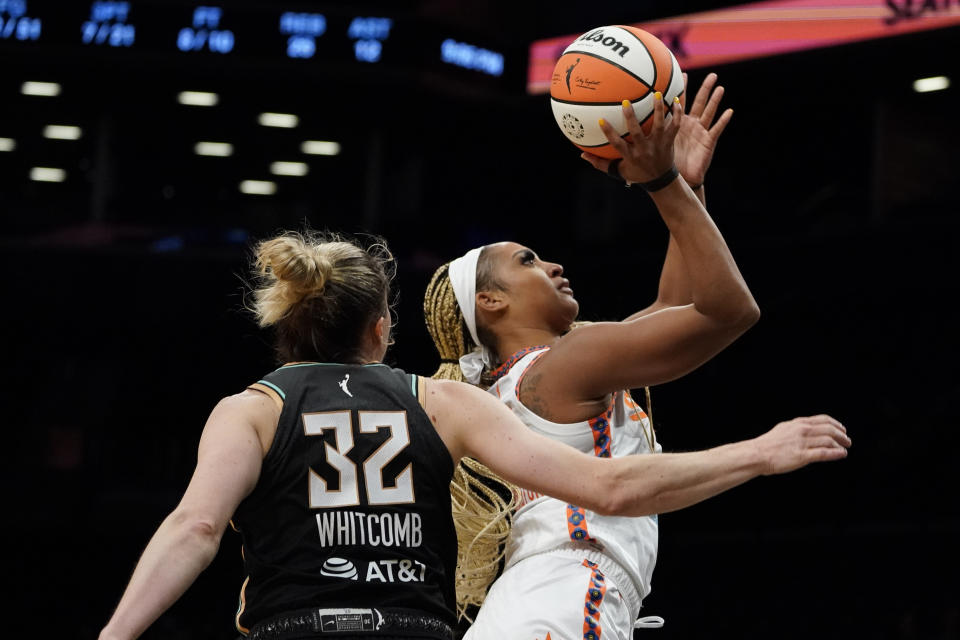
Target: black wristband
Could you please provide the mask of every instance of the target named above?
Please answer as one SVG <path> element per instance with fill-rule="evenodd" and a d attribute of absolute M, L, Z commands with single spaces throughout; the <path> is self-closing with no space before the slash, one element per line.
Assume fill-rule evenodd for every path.
<path fill-rule="evenodd" d="M 610 177 L 622 182 L 628 187 L 638 185 L 648 192 L 656 191 L 665 187 L 671 183 L 680 173 L 674 165 L 667 172 L 655 179 L 647 182 L 627 182 L 619 172 L 619 165 L 623 158 L 617 158 L 612 160 L 608 166 L 607 173 Z"/>
<path fill-rule="evenodd" d="M 653 192 L 664 188 L 673 182 L 678 177 L 679 173 L 678 169 L 673 165 L 669 170 L 660 176 L 648 182 L 636 183 L 648 192 Z"/>

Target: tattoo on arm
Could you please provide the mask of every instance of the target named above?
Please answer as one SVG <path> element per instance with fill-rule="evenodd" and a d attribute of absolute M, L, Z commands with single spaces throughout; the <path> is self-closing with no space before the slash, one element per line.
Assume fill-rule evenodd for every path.
<path fill-rule="evenodd" d="M 520 399 L 524 406 L 540 417 L 548 420 L 552 420 L 548 404 L 539 391 L 540 374 L 535 372 L 530 372 L 524 379 L 519 393 Z"/>

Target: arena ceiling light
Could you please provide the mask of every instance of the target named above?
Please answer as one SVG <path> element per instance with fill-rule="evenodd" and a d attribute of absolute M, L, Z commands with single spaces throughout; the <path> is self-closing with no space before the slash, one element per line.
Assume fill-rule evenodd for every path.
<path fill-rule="evenodd" d="M 218 104 L 219 100 L 218 94 L 210 92 L 188 91 L 181 91 L 178 95 L 178 102 L 183 105 L 212 107 Z"/>
<path fill-rule="evenodd" d="M 79 139 L 82 135 L 82 131 L 80 127 L 67 125 L 47 125 L 43 131 L 43 136 L 50 139 L 73 140 Z"/>
<path fill-rule="evenodd" d="M 950 81 L 948 77 L 944 76 L 935 76 L 915 80 L 913 84 L 914 91 L 920 93 L 944 90 L 950 86 Z"/>
<path fill-rule="evenodd" d="M 299 122 L 298 116 L 291 114 L 267 112 L 259 114 L 258 123 L 263 126 L 285 128 L 293 128 L 297 126 Z"/>
<path fill-rule="evenodd" d="M 277 161 L 270 164 L 270 172 L 275 175 L 284 176 L 305 176 L 309 170 L 307 163 L 297 162 L 291 162 Z"/>
<path fill-rule="evenodd" d="M 226 157 L 233 155 L 233 145 L 229 143 L 220 142 L 200 141 L 195 144 L 194 151 L 197 155 L 205 156 Z"/>
<path fill-rule="evenodd" d="M 251 180 L 244 180 L 239 184 L 239 189 L 242 193 L 258 195 L 273 195 L 276 191 L 276 183 L 271 181 Z"/>
<path fill-rule="evenodd" d="M 334 156 L 340 154 L 341 146 L 338 142 L 326 141 L 308 140 L 301 143 L 301 151 L 305 154 L 315 155 Z"/>
<path fill-rule="evenodd" d="M 24 95 L 50 97 L 54 97 L 60 94 L 61 90 L 61 85 L 53 82 L 25 81 L 21 86 L 21 93 Z"/>
<path fill-rule="evenodd" d="M 16 143 L 14 139 L 10 138 L 0 138 L 0 152 L 6 152 L 13 151 L 16 147 Z"/>
<path fill-rule="evenodd" d="M 66 178 L 66 173 L 62 168 L 42 167 L 33 167 L 30 171 L 30 179 L 34 181 L 43 182 L 63 182 Z"/>

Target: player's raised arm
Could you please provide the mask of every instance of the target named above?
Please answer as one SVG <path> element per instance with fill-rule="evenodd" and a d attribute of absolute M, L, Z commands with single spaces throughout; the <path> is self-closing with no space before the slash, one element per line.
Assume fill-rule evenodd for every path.
<path fill-rule="evenodd" d="M 683 110 L 674 144 L 674 161 L 680 175 L 693 191 L 702 205 L 706 207 L 705 180 L 719 139 L 733 115 L 733 110 L 728 108 L 717 118 L 720 102 L 724 94 L 724 87 L 717 84 L 717 73 L 710 73 L 705 78 L 692 101 L 680 99 Z M 670 236 L 663 266 L 661 272 L 656 300 L 649 306 L 630 315 L 628 321 L 668 307 L 693 303 L 689 271 L 675 239 Z M 687 74 L 684 72 L 684 96 L 687 96 Z"/>
<path fill-rule="evenodd" d="M 674 162 L 674 141 L 682 114 L 679 102 L 672 104 L 672 117 L 666 118 L 667 108 L 658 96 L 649 135 L 644 133 L 628 105 L 623 109 L 631 134 L 631 141 L 622 140 L 608 124 L 602 125 L 611 143 L 623 157 L 618 169 L 625 179 L 645 185 L 683 258 L 691 303 L 665 308 L 636 319 L 620 323 L 598 323 L 571 333 L 556 344 L 550 355 L 538 365 L 541 376 L 560 392 L 578 400 L 590 400 L 619 389 L 655 385 L 675 379 L 695 369 L 724 349 L 757 321 L 759 310 L 719 230 L 687 184 L 679 178 Z M 593 156 L 590 161 L 599 169 L 604 169 L 610 162 Z M 621 363 L 614 368 L 607 365 L 614 361 Z M 590 358 L 583 359 L 582 353 L 593 354 Z"/>

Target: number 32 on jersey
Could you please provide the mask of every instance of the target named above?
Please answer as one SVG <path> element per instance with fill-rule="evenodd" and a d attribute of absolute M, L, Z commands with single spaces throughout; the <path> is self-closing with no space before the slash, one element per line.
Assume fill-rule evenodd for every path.
<path fill-rule="evenodd" d="M 350 410 L 303 414 L 304 429 L 307 436 L 320 436 L 329 431 L 334 431 L 334 445 L 325 442 L 327 462 L 340 474 L 339 490 L 328 489 L 326 481 L 310 468 L 309 494 L 310 508 L 348 507 L 360 504 L 359 490 L 357 478 L 358 466 L 345 455 L 354 447 L 352 416 Z M 359 433 L 376 433 L 383 428 L 389 429 L 390 434 L 386 441 L 362 463 L 368 505 L 406 504 L 415 502 L 411 464 L 407 465 L 396 477 L 392 486 L 384 486 L 383 468 L 398 455 L 410 442 L 406 411 L 359 411 Z"/>

